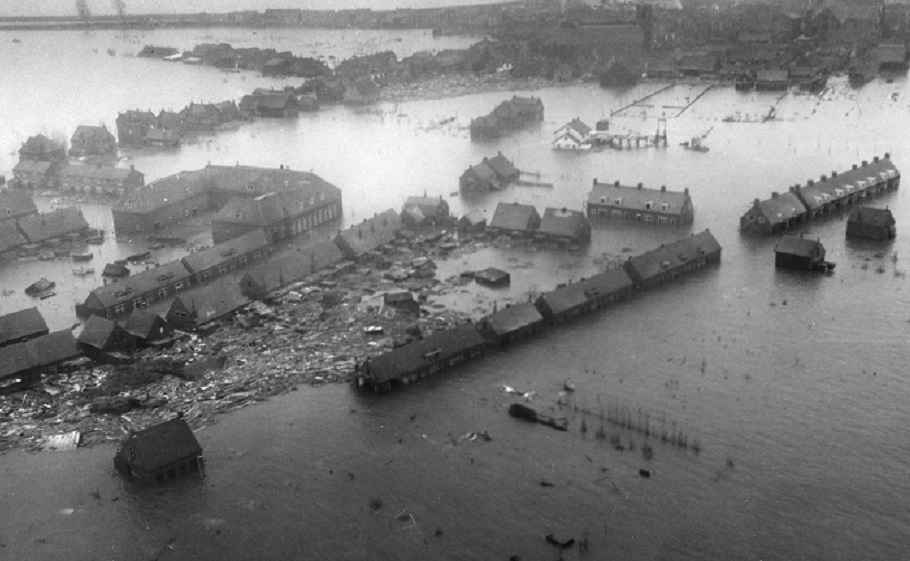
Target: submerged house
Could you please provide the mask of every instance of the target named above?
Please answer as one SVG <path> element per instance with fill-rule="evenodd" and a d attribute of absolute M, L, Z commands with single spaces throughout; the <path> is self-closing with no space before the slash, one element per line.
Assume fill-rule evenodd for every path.
<path fill-rule="evenodd" d="M 833 268 L 833 264 L 825 262 L 826 251 L 822 243 L 818 240 L 811 240 L 800 237 L 784 235 L 779 241 L 775 248 L 775 267 L 802 270 L 818 270 L 825 271 Z"/>
<path fill-rule="evenodd" d="M 237 282 L 230 278 L 224 278 L 210 284 L 193 288 L 177 295 L 174 299 L 165 316 L 167 323 L 177 329 L 188 331 L 193 331 L 201 328 L 207 324 L 227 317 L 247 305 L 250 301 L 242 292 Z"/>
<path fill-rule="evenodd" d="M 59 365 L 82 356 L 82 352 L 79 348 L 70 330 L 66 329 L 39 336 L 29 340 L 0 348 L 0 394 L 22 390 L 27 388 L 41 379 L 42 374 L 54 371 Z"/>
<path fill-rule="evenodd" d="M 181 418 L 175 418 L 132 434 L 123 441 L 114 458 L 115 469 L 124 476 L 150 485 L 161 484 L 185 474 L 201 472 L 203 467 L 202 456 L 202 449 L 186 421 Z"/>
<path fill-rule="evenodd" d="M 29 215 L 19 220 L 19 227 L 29 243 L 42 243 L 68 234 L 85 233 L 89 230 L 89 225 L 85 219 L 80 208 L 76 207 L 64 207 L 46 213 Z"/>
<path fill-rule="evenodd" d="M 865 238 L 881 241 L 896 238 L 896 222 L 892 213 L 888 208 L 882 209 L 867 207 L 856 207 L 851 212 L 847 221 L 846 236 L 854 238 Z"/>
<path fill-rule="evenodd" d="M 242 269 L 254 262 L 261 260 L 270 253 L 271 247 L 264 231 L 260 229 L 248 233 L 186 256 L 181 259 L 185 267 L 191 274 L 193 284 L 201 284 L 223 276 L 237 269 Z"/>
<path fill-rule="evenodd" d="M 166 263 L 158 267 L 144 271 L 118 281 L 94 289 L 76 309 L 77 316 L 86 317 L 93 314 L 110 319 L 126 314 L 137 308 L 145 308 L 155 302 L 167 299 L 191 286 L 191 274 L 180 260 Z"/>
<path fill-rule="evenodd" d="M 634 186 L 626 186 L 617 181 L 612 184 L 599 183 L 595 177 L 587 202 L 587 213 L 589 218 L 601 218 L 613 220 L 627 220 L 662 225 L 683 225 L 691 223 L 694 217 L 694 209 L 688 188 L 683 191 L 668 191 L 664 185 L 659 189 L 645 188 L 641 182 Z"/>
<path fill-rule="evenodd" d="M 131 312 L 126 324 L 125 328 L 136 340 L 137 346 L 144 346 L 167 339 L 172 332 L 172 328 L 166 323 L 163 317 L 158 314 L 142 308 L 137 308 Z"/>
<path fill-rule="evenodd" d="M 482 192 L 500 189 L 519 180 L 520 172 L 511 161 L 499 152 L 496 156 L 489 158 L 485 157 L 482 162 L 469 168 L 460 177 L 459 185 L 462 192 Z"/>
<path fill-rule="evenodd" d="M 100 126 L 79 125 L 71 138 L 70 143 L 69 156 L 76 158 L 84 156 L 108 156 L 115 155 L 117 150 L 117 145 L 116 138 L 104 125 Z"/>
<path fill-rule="evenodd" d="M 49 333 L 48 327 L 37 307 L 29 308 L 0 316 L 0 347 L 4 347 L 10 345 L 23 342 Z"/>
<path fill-rule="evenodd" d="M 403 228 L 401 218 L 398 213 L 390 209 L 338 233 L 333 240 L 340 250 L 345 258 L 354 261 L 363 260 L 367 255 L 392 241 L 395 237 L 396 233 Z"/>
<path fill-rule="evenodd" d="M 541 223 L 541 217 L 534 206 L 521 204 L 517 203 L 499 203 L 487 228 L 488 232 L 493 235 L 531 236 L 536 232 Z"/>
<path fill-rule="evenodd" d="M 610 304 L 626 298 L 634 291 L 635 284 L 623 268 L 615 268 L 574 283 L 562 286 L 552 291 L 540 295 L 536 301 L 536 307 L 550 324 L 559 324 L 571 318 L 586 314 Z"/>
<path fill-rule="evenodd" d="M 721 247 L 709 230 L 698 233 L 636 256 L 631 257 L 622 265 L 637 287 L 646 289 L 654 287 L 712 264 L 719 263 L 721 255 Z"/>
<path fill-rule="evenodd" d="M 291 246 L 274 254 L 267 260 L 249 269 L 238 282 L 242 293 L 251 300 L 260 300 L 266 297 L 269 293 L 330 267 L 343 260 L 344 256 L 338 246 L 330 241 L 321 241 L 297 246 Z"/>
<path fill-rule="evenodd" d="M 86 322 L 77 339 L 86 356 L 104 362 L 122 362 L 122 356 L 117 355 L 126 355 L 135 351 L 136 343 L 135 337 L 114 321 L 95 315 L 91 315 Z"/>
<path fill-rule="evenodd" d="M 38 214 L 38 209 L 31 196 L 27 193 L 16 190 L 0 190 L 0 222 L 12 222 L 26 216 Z"/>
<path fill-rule="evenodd" d="M 792 192 L 779 193 L 774 191 L 771 198 L 763 201 L 756 198 L 752 206 L 740 219 L 740 231 L 767 235 L 778 233 L 806 219 L 807 209 L 797 195 Z"/>
<path fill-rule="evenodd" d="M 359 386 L 368 386 L 377 391 L 389 390 L 393 382 L 408 383 L 416 381 L 428 375 L 446 370 L 480 355 L 486 350 L 487 342 L 472 323 L 467 323 L 442 331 L 438 331 L 423 340 L 410 343 L 369 359 L 358 366 L 356 374 Z"/>
<path fill-rule="evenodd" d="M 481 334 L 491 341 L 501 345 L 517 341 L 541 330 L 544 324 L 544 318 L 532 302 L 511 305 L 487 315 L 480 320 L 477 327 Z"/>
<path fill-rule="evenodd" d="M 565 244 L 584 244 L 589 242 L 591 237 L 590 225 L 584 212 L 575 210 L 551 208 L 546 208 L 539 227 L 535 235 L 539 239 Z"/>

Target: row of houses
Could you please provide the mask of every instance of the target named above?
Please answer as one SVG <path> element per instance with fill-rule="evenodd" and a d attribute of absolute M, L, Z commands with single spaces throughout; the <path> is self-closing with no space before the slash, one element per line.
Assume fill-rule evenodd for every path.
<path fill-rule="evenodd" d="M 148 110 L 130 110 L 119 113 L 116 120 L 117 134 L 120 146 L 137 147 L 149 146 L 171 148 L 178 146 L 185 135 L 197 133 L 209 133 L 225 125 L 249 120 L 249 116 L 241 112 L 236 102 L 231 99 L 215 103 L 191 103 L 179 111 L 160 110 L 157 115 Z"/>
<path fill-rule="evenodd" d="M 46 245 L 51 246 L 60 241 L 71 238 L 78 239 L 89 236 L 93 231 L 78 207 L 64 207 L 45 213 L 32 213 L 15 218 L 10 218 L 0 221 L 0 254 L 29 246 L 40 247 Z"/>
<path fill-rule="evenodd" d="M 136 170 L 132 164 L 129 168 L 117 168 L 99 165 L 69 164 L 59 164 L 55 162 L 30 160 L 20 160 L 13 170 L 15 187 L 31 190 L 43 190 L 48 189 L 87 194 L 99 194 L 114 197 L 121 197 L 145 184 L 144 174 Z"/>
<path fill-rule="evenodd" d="M 797 184 L 784 193 L 773 192 L 770 198 L 765 200 L 755 199 L 751 207 L 740 219 L 740 231 L 767 235 L 779 233 L 798 223 L 824 216 L 839 209 L 843 209 L 898 187 L 900 182 L 900 173 L 891 160 L 888 152 L 882 158 L 874 157 L 872 161 L 864 161 L 843 172 L 833 171 L 830 176 L 822 175 L 818 181 L 810 180 L 804 185 Z"/>
<path fill-rule="evenodd" d="M 687 187 L 682 191 L 672 191 L 663 186 L 658 189 L 644 187 L 641 182 L 634 186 L 622 185 L 618 180 L 612 184 L 601 183 L 595 178 L 588 196 L 586 206 L 587 216 L 592 219 L 623 220 L 670 226 L 691 224 L 694 219 L 694 207 Z"/>
<path fill-rule="evenodd" d="M 720 261 L 721 248 L 709 230 L 701 232 L 628 259 L 622 266 L 580 281 L 559 286 L 555 290 L 542 294 L 533 302 L 518 304 L 494 312 L 473 323 L 465 323 L 450 329 L 436 332 L 423 339 L 367 359 L 357 366 L 356 381 L 359 386 L 381 391 L 389 389 L 393 383 L 409 383 L 481 356 L 488 349 L 510 343 L 543 329 L 546 324 L 558 325 L 574 318 L 608 306 L 629 296 L 638 290 L 650 289 Z"/>
<path fill-rule="evenodd" d="M 170 225 L 209 211 L 218 211 L 212 220 L 213 238 L 216 244 L 257 229 L 264 229 L 272 241 L 294 236 L 340 218 L 342 214 L 341 190 L 311 172 L 294 171 L 282 166 L 278 169 L 243 166 L 227 166 L 209 165 L 202 169 L 182 172 L 160 179 L 132 192 L 111 209 L 117 235 L 133 235 L 139 233 L 154 233 Z"/>

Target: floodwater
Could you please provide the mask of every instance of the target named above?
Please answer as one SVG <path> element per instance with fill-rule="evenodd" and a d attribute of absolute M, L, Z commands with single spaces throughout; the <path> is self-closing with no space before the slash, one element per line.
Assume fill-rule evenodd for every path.
<path fill-rule="evenodd" d="M 899 169 L 907 170 L 910 92 L 903 77 L 892 83 L 874 82 L 855 92 L 837 80 L 826 99 L 777 93 L 743 94 L 726 87 L 676 86 L 613 118 L 610 127 L 651 133 L 666 116 L 669 147 L 590 153 L 556 153 L 548 147 L 555 129 L 577 115 L 589 124 L 664 86 L 651 84 L 620 92 L 584 85 L 539 90 L 547 115 L 541 127 L 482 144 L 470 142 L 466 125 L 512 94 L 487 93 L 452 99 L 381 105 L 361 113 L 340 106 L 290 122 L 257 122 L 184 147 L 177 153 L 137 156 L 130 161 L 150 179 L 211 163 L 309 168 L 343 189 L 346 225 L 401 203 L 410 193 L 444 196 L 457 214 L 507 201 L 580 208 L 593 179 L 691 190 L 697 213 L 692 228 L 664 229 L 626 225 L 596 226 L 592 246 L 579 256 L 514 248 L 485 248 L 441 264 L 439 276 L 492 263 L 513 273 L 510 290 L 493 292 L 473 286 L 438 299 L 476 312 L 590 273 L 605 263 L 709 227 L 724 248 L 721 264 L 416 385 L 385 396 L 362 395 L 345 386 L 308 387 L 228 415 L 197 434 L 207 459 L 206 477 L 148 491 L 125 486 L 112 470 L 113 445 L 60 453 L 2 455 L 0 549 L 9 559 L 508 559 L 555 559 L 560 553 L 543 538 L 588 540 L 588 559 L 900 559 L 910 541 L 908 408 L 905 370 L 910 314 L 906 269 L 909 207 L 905 187 L 873 202 L 894 210 L 899 237 L 886 245 L 846 241 L 844 216 L 807 225 L 805 235 L 821 239 L 838 268 L 828 277 L 774 271 L 772 238 L 741 237 L 737 222 L 752 200 L 889 151 Z M 107 100 L 95 112 L 111 124 L 118 111 L 159 97 L 178 107 L 201 95 L 237 97 L 260 79 L 230 75 L 102 54 L 85 47 L 83 57 L 144 77 L 138 103 Z M 553 187 L 513 187 L 488 197 L 466 200 L 457 196 L 457 177 L 467 166 L 499 151 Z M 502 384 L 536 393 L 531 406 L 570 418 L 568 433 L 518 422 L 505 413 L 517 398 L 500 390 Z M 11 113 L 17 135 L 72 119 L 60 105 L 36 104 L 26 116 Z M 68 72 L 67 104 L 84 107 L 108 74 L 96 68 L 84 76 Z M 688 438 L 686 448 L 599 420 L 618 414 Z M 706 134 L 707 153 L 684 151 L 678 142 Z M 61 327 L 75 320 L 67 306 L 43 312 Z M 47 73 L 57 68 L 49 50 L 29 60 Z M 190 45 L 199 31 L 168 31 Z M 177 72 L 185 92 L 182 97 L 168 88 Z M 114 37 L 84 39 L 102 50 Z M 463 437 L 486 430 L 491 442 Z M 563 553 L 566 560 L 583 557 L 575 547 Z M 35 97 L 56 95 L 37 83 Z M 3 81 L 3 107 L 14 94 Z M 773 105 L 775 120 L 760 122 Z M 111 74 L 111 89 L 126 88 Z M 559 395 L 567 380 L 576 391 Z"/>

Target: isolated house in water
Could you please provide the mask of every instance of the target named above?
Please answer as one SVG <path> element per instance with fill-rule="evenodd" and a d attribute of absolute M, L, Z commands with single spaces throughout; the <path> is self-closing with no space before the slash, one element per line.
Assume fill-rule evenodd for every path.
<path fill-rule="evenodd" d="M 124 476 L 150 485 L 161 484 L 189 473 L 199 473 L 202 469 L 202 449 L 189 426 L 182 418 L 176 418 L 132 434 L 122 443 L 114 458 L 115 469 Z"/>
<path fill-rule="evenodd" d="M 825 262 L 826 250 L 819 240 L 812 240 L 794 236 L 783 236 L 775 248 L 775 267 L 803 270 L 826 270 L 831 267 Z"/>
<path fill-rule="evenodd" d="M 882 241 L 892 239 L 896 236 L 896 222 L 891 211 L 887 208 L 881 209 L 866 207 L 857 207 L 852 210 L 848 219 L 846 231 L 846 237 L 864 238 Z"/>

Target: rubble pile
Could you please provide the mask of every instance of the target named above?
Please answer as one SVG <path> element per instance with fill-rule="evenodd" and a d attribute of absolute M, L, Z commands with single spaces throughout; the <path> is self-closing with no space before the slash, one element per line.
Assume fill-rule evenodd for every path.
<path fill-rule="evenodd" d="M 419 314 L 406 314 L 383 304 L 383 293 L 408 289 L 422 302 L 453 287 L 435 278 L 435 259 L 445 258 L 438 245 L 452 240 L 444 237 L 430 243 L 418 238 L 408 243 L 388 246 L 374 259 L 333 280 L 307 279 L 270 296 L 266 302 L 255 302 L 204 337 L 182 332 L 167 349 L 150 348 L 137 352 L 131 365 L 113 367 L 82 360 L 75 370 L 46 377 L 42 383 L 26 391 L 0 397 L 0 452 L 16 447 L 36 451 L 53 436 L 76 431 L 81 435 L 80 446 L 121 440 L 132 430 L 138 430 L 181 414 L 195 431 L 214 422 L 217 414 L 233 411 L 271 396 L 295 390 L 299 384 L 318 385 L 351 381 L 358 362 L 442 329 L 447 329 L 465 321 L 463 314 L 423 306 Z M 390 280 L 389 272 L 397 272 L 399 280 Z"/>

